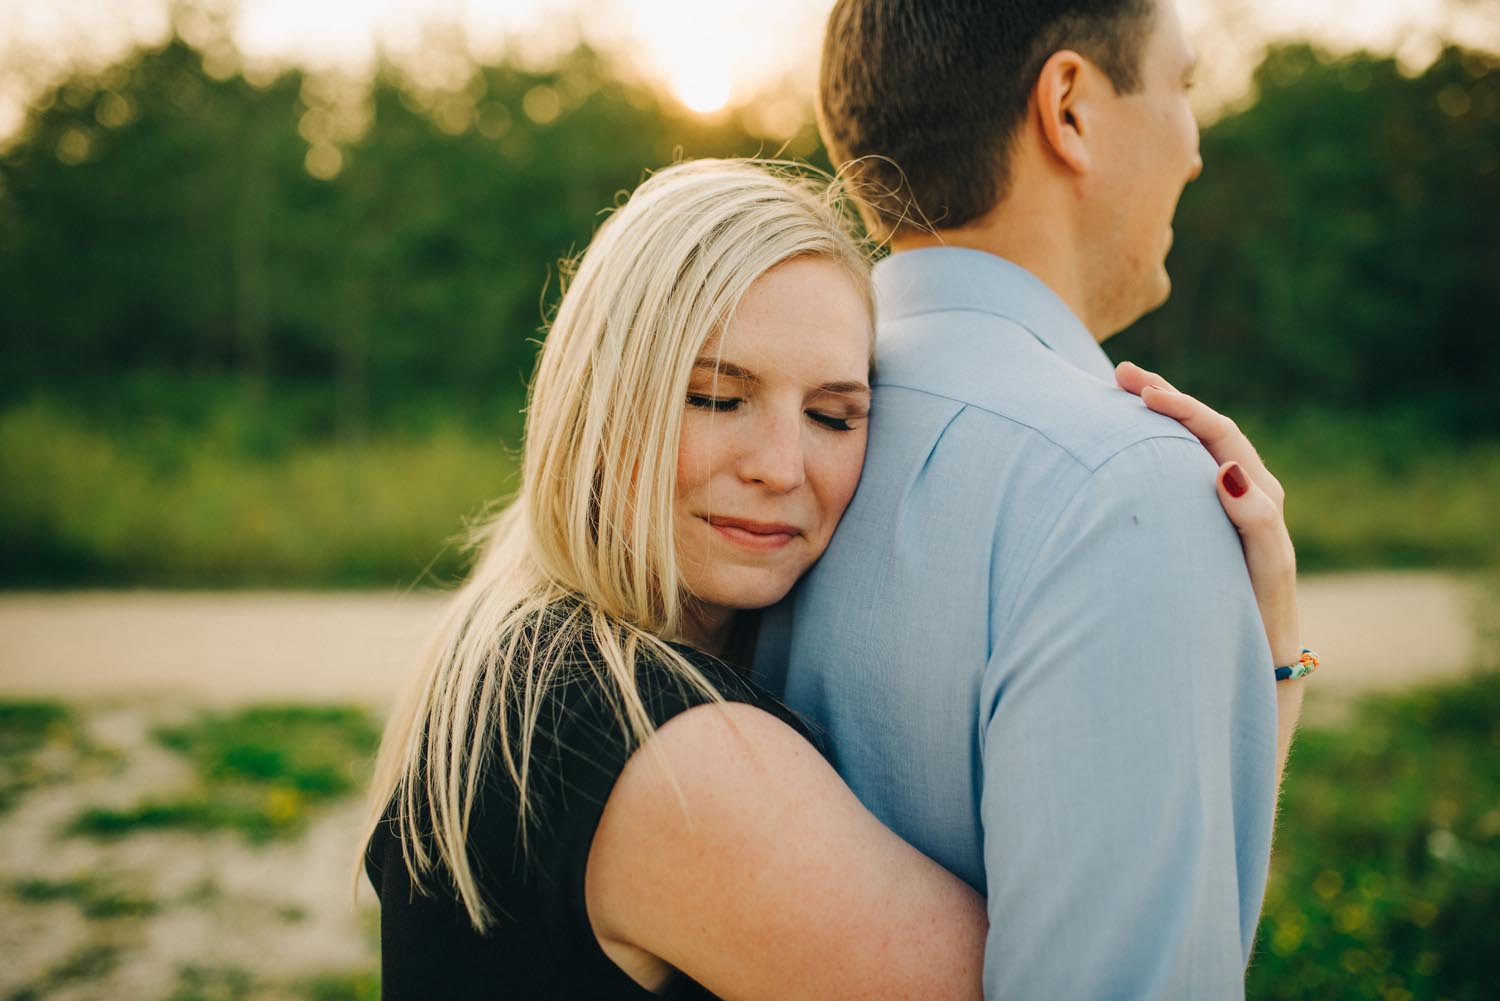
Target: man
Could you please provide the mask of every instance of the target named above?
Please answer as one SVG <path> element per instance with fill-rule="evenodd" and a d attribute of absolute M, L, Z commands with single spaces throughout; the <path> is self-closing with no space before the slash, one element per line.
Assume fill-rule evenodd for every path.
<path fill-rule="evenodd" d="M 1192 436 L 1118 389 L 1099 343 L 1167 299 L 1171 216 L 1183 187 L 1201 171 L 1196 126 L 1186 98 L 1195 60 L 1170 0 L 1077 0 L 1043 4 L 988 0 L 839 0 L 831 16 L 821 72 L 819 122 L 834 162 L 848 164 L 867 224 L 894 252 L 876 267 L 879 314 L 875 399 L 865 476 L 830 549 L 789 601 L 767 615 L 757 662 L 763 677 L 827 732 L 835 765 L 868 807 L 903 837 L 987 894 L 990 922 L 984 969 L 986 996 L 997 999 L 1220 998 L 1240 996 L 1267 874 L 1275 791 L 1276 700 L 1270 655 L 1236 535 L 1214 495 L 1215 464 Z"/>

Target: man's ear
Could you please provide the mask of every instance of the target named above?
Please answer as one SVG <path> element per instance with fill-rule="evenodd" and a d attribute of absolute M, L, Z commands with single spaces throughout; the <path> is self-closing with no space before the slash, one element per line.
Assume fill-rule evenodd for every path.
<path fill-rule="evenodd" d="M 1082 56 L 1072 50 L 1060 50 L 1052 55 L 1042 67 L 1033 91 L 1034 102 L 1045 147 L 1076 174 L 1086 172 L 1090 165 L 1090 153 L 1088 145 L 1091 107 L 1086 99 L 1087 84 L 1090 76 L 1088 63 Z"/>

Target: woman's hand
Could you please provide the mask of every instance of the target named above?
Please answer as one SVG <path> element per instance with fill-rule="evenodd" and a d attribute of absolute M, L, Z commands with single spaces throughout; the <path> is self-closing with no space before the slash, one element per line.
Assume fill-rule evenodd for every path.
<path fill-rule="evenodd" d="M 1164 378 L 1125 361 L 1116 369 L 1116 380 L 1122 388 L 1139 396 L 1149 409 L 1173 418 L 1195 435 L 1218 463 L 1217 486 L 1220 501 L 1241 536 L 1244 553 L 1275 665 L 1292 664 L 1302 651 L 1296 592 L 1295 554 L 1284 516 L 1284 490 L 1234 421 L 1171 386 Z M 1278 784 L 1300 708 L 1302 680 L 1278 682 Z"/>

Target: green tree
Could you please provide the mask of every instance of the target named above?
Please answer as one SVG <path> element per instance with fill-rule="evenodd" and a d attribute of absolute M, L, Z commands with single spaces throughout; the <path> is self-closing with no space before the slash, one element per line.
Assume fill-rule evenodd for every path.
<path fill-rule="evenodd" d="M 1206 130 L 1201 141 L 1206 172 L 1185 193 L 1178 213 L 1176 251 L 1170 261 L 1176 287 L 1172 301 L 1119 340 L 1116 351 L 1156 364 L 1222 406 L 1266 413 L 1309 408 L 1348 413 L 1395 413 L 1417 418 L 1420 425 L 1466 438 L 1500 432 L 1500 279 L 1500 59 L 1451 47 L 1419 77 L 1406 77 L 1392 59 L 1360 54 L 1335 59 L 1302 44 L 1271 50 L 1256 74 L 1256 103 Z"/>

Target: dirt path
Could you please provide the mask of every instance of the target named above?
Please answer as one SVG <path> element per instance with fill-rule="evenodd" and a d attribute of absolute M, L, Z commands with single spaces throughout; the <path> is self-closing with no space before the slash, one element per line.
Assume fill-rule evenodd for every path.
<path fill-rule="evenodd" d="M 441 611 L 443 597 L 430 593 L 85 592 L 81 593 L 0 595 L 0 697 L 39 696 L 78 699 L 167 696 L 205 704 L 237 704 L 267 701 L 336 701 L 385 706 L 394 696 Z M 1340 700 L 1359 693 L 1463 672 L 1476 662 L 1479 641 L 1475 624 L 1481 589 L 1472 578 L 1425 572 L 1312 576 L 1302 583 L 1303 631 L 1329 665 L 1316 681 L 1319 700 Z"/>
<path fill-rule="evenodd" d="M 69 699 L 132 698 L 160 695 L 205 704 L 281 701 L 361 702 L 378 708 L 391 702 L 443 608 L 443 597 L 433 593 L 167 593 L 161 590 L 59 594 L 0 594 L 0 696 L 52 696 Z M 1317 682 L 1320 702 L 1466 671 L 1478 658 L 1476 615 L 1482 590 L 1474 579 L 1438 573 L 1359 573 L 1306 578 L 1301 592 L 1304 633 L 1329 664 Z"/>
<path fill-rule="evenodd" d="M 128 591 L 0 595 L 0 694 L 48 696 L 67 699 L 163 696 L 216 705 L 271 701 L 355 702 L 378 706 L 391 702 L 440 614 L 443 600 L 436 594 Z"/>

